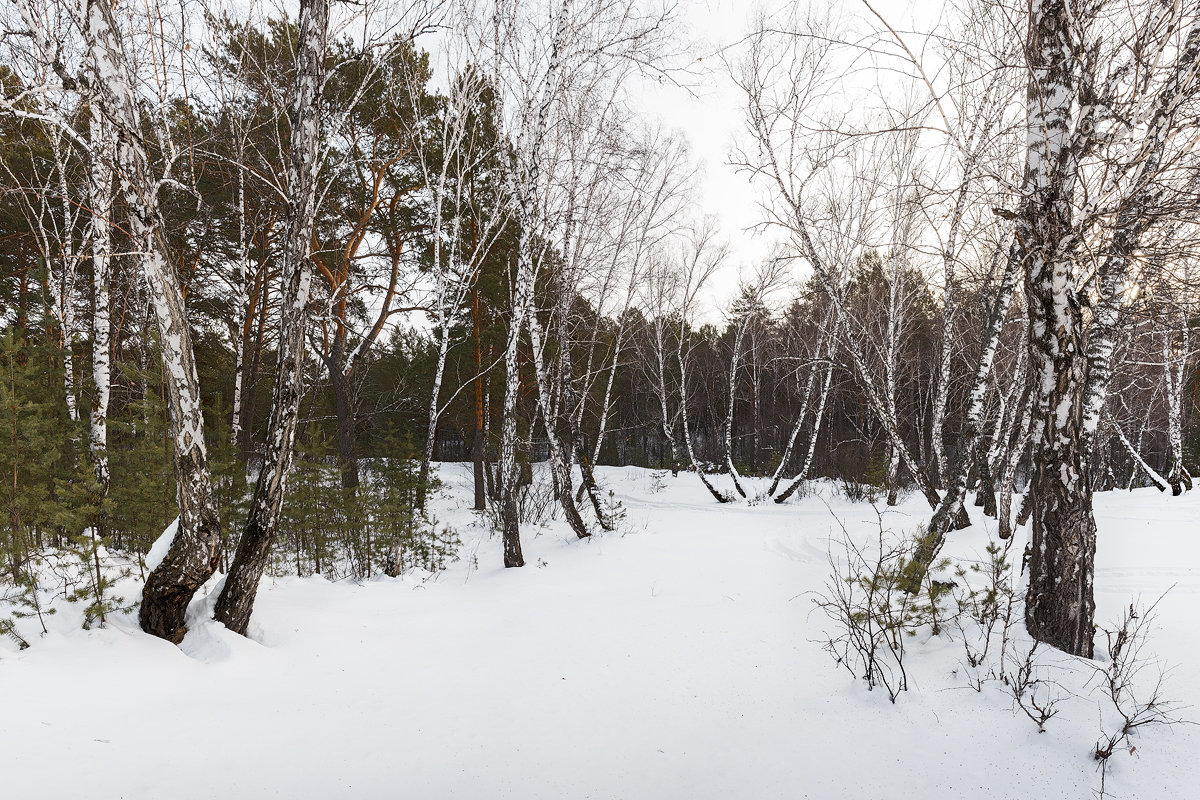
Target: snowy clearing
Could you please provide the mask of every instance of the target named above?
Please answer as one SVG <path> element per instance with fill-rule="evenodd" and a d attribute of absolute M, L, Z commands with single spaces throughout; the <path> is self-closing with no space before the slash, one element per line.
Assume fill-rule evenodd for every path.
<path fill-rule="evenodd" d="M 470 465 L 446 464 L 437 514 L 463 535 L 463 557 L 433 581 L 412 576 L 355 584 L 293 578 L 263 585 L 247 641 L 205 620 L 215 582 L 193 604 L 191 630 L 181 649 L 140 632 L 133 616 L 119 617 L 105 630 L 82 631 L 68 610 L 49 620 L 53 630 L 24 652 L 0 643 L 0 677 L 7 692 L 0 730 L 8 797 L 184 798 L 242 797 L 734 798 L 1089 797 L 1099 790 L 1100 775 L 1090 753 L 1101 734 L 1103 704 L 1089 692 L 1090 664 L 1064 656 L 1052 657 L 1065 698 L 1041 735 L 997 680 L 977 692 L 966 685 L 962 645 L 950 635 L 918 637 L 907 661 L 910 689 L 893 706 L 883 691 L 870 692 L 820 649 L 826 622 L 809 595 L 828 578 L 827 548 L 837 515 L 855 534 L 869 532 L 875 511 L 843 499 L 832 482 L 790 504 L 716 506 L 693 474 L 660 480 L 637 468 L 601 469 L 600 479 L 625 505 L 624 531 L 576 542 L 563 522 L 524 530 L 525 569 L 502 570 L 500 546 L 469 510 Z M 1138 596 L 1149 602 L 1168 589 L 1150 647 L 1170 668 L 1165 694 L 1193 719 L 1200 704 L 1200 632 L 1191 617 L 1200 582 L 1200 551 L 1194 529 L 1200 498 L 1140 491 L 1098 494 L 1097 620 L 1106 625 Z M 1126 798 L 1188 798 L 1199 788 L 1191 758 L 1200 746 L 1200 727 L 1148 727 L 1110 761 L 1107 795 Z M 979 558 L 995 523 L 972 510 L 975 526 L 951 536 L 950 555 Z M 892 529 L 912 529 L 928 512 L 919 494 L 884 517 Z"/>

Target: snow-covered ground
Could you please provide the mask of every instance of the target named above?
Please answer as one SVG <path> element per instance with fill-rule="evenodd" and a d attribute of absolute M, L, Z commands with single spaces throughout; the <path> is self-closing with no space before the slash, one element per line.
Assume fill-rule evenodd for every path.
<path fill-rule="evenodd" d="M 197 600 L 193 628 L 180 648 L 139 633 L 134 617 L 119 618 L 103 630 L 81 631 L 62 618 L 26 652 L 0 644 L 0 749 L 4 797 L 21 798 L 722 798 L 1092 797 L 1101 780 L 1090 754 L 1108 719 L 1087 663 L 1059 656 L 1046 662 L 1064 697 L 1044 734 L 1020 712 L 998 680 L 970 689 L 961 644 L 950 634 L 913 640 L 907 664 L 911 690 L 893 704 L 833 662 L 819 645 L 828 623 L 811 602 L 830 570 L 826 552 L 838 516 L 852 532 L 869 531 L 876 512 L 841 497 L 832 483 L 789 505 L 716 506 L 693 475 L 666 476 L 659 492 L 651 472 L 633 468 L 601 470 L 601 478 L 625 505 L 623 531 L 576 542 L 561 522 L 524 532 L 525 569 L 502 570 L 499 544 L 469 510 L 469 474 L 466 465 L 443 465 L 447 491 L 437 515 L 460 530 L 465 556 L 435 580 L 407 579 L 332 584 L 320 579 L 281 579 L 260 591 L 250 640 L 203 621 L 206 599 Z M 1200 582 L 1199 493 L 1177 498 L 1141 490 L 1098 495 L 1097 621 L 1108 622 L 1139 595 L 1149 602 L 1169 588 L 1150 647 L 1170 668 L 1165 695 L 1200 720 L 1200 629 L 1194 618 Z M 1128 798 L 1191 798 L 1199 795 L 1200 726 L 1148 727 L 1110 761 L 1107 794 Z M 952 555 L 980 556 L 995 523 L 983 518 L 952 538 Z M 896 529 L 912 529 L 927 512 L 917 496 L 884 517 Z"/>

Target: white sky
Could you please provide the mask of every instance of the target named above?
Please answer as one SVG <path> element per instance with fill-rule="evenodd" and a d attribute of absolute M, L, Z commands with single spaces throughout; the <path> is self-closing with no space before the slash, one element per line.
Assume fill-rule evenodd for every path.
<path fill-rule="evenodd" d="M 648 80 L 638 93 L 642 114 L 651 119 L 659 118 L 666 127 L 680 129 L 690 142 L 692 152 L 703 168 L 699 203 L 704 213 L 718 218 L 722 236 L 730 245 L 730 260 L 714 278 L 702 298 L 701 319 L 719 323 L 722 309 L 736 290 L 738 270 L 751 269 L 767 256 L 777 235 L 751 230 L 761 219 L 757 195 L 746 174 L 737 172 L 728 163 L 731 145 L 743 135 L 742 94 L 733 83 L 721 58 L 735 64 L 741 55 L 739 42 L 745 37 L 757 8 L 762 8 L 769 14 L 792 7 L 792 2 L 751 3 L 744 0 L 679 0 L 680 11 L 702 60 L 694 65 L 699 73 L 686 88 Z M 900 31 L 927 29 L 943 8 L 941 2 L 927 2 L 915 7 L 907 0 L 871 0 L 871 5 Z M 843 6 L 850 14 L 869 14 L 861 0 L 844 0 Z M 819 11 L 833 0 L 794 0 Z M 921 26 L 913 21 L 914 14 L 923 18 Z"/>

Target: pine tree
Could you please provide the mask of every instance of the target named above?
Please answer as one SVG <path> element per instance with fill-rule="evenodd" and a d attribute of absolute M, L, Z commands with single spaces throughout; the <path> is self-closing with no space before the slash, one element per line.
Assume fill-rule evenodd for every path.
<path fill-rule="evenodd" d="M 422 489 L 429 497 L 436 493 L 442 484 L 432 473 L 423 481 L 417 451 L 410 437 L 401 437 L 392 429 L 385 429 L 382 438 L 390 455 L 377 460 L 377 476 L 372 494 L 372 522 L 377 550 L 382 558 L 385 573 L 393 578 L 409 568 L 417 567 L 431 572 L 441 570 L 453 557 L 459 543 L 455 534 L 447 527 L 439 531 L 436 519 L 417 500 Z"/>
<path fill-rule="evenodd" d="M 282 541 L 272 560 L 272 574 L 292 573 L 301 576 L 329 573 L 339 537 L 342 496 L 330 465 L 333 449 L 329 439 L 318 433 L 299 440 L 288 479 L 287 492 L 281 507 L 279 526 Z"/>
<path fill-rule="evenodd" d="M 76 491 L 71 482 L 58 479 L 62 474 L 73 475 L 83 459 L 81 427 L 71 422 L 61 391 L 61 364 L 51 335 L 31 337 L 32 332 L 20 326 L 11 326 L 0 334 L 0 529 L 0 596 L 12 609 L 13 620 L 0 618 L 0 632 L 27 647 L 27 642 L 17 631 L 15 619 L 43 615 L 39 569 L 45 552 L 51 547 L 73 548 L 90 514 L 98 513 L 88 493 Z"/>
<path fill-rule="evenodd" d="M 165 406 L 159 393 L 160 389 L 153 381 L 154 373 L 144 374 L 127 365 L 123 365 L 123 378 L 142 388 L 141 395 L 110 419 L 110 440 L 109 453 L 111 474 L 110 509 L 107 519 L 108 531 L 114 547 L 139 553 L 146 553 L 178 513 L 173 462 L 174 455 L 168 428 Z"/>

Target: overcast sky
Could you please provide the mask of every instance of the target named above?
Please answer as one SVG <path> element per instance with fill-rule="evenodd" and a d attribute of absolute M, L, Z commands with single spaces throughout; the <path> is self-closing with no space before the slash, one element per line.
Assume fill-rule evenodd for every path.
<path fill-rule="evenodd" d="M 741 0 L 680 0 L 680 9 L 696 45 L 699 60 L 692 65 L 696 73 L 685 87 L 649 80 L 635 93 L 643 114 L 685 134 L 703 170 L 700 203 L 705 213 L 718 217 L 723 236 L 731 244 L 731 260 L 713 280 L 703 300 L 706 306 L 700 315 L 708 321 L 719 321 L 721 309 L 735 292 L 739 269 L 751 269 L 769 254 L 773 234 L 750 230 L 761 220 L 757 195 L 746 176 L 728 165 L 730 147 L 743 130 L 743 96 L 731 80 L 724 62 L 736 63 L 741 55 L 741 43 L 750 27 L 757 7 L 770 14 L 789 9 L 794 3 L 779 1 L 755 4 Z M 928 2 L 915 12 L 910 0 L 871 0 L 871 5 L 898 30 L 928 30 L 942 4 Z M 840 0 L 849 15 L 869 14 L 860 0 Z M 820 10 L 830 4 L 825 0 L 797 0 Z M 923 19 L 914 21 L 914 12 Z"/>

